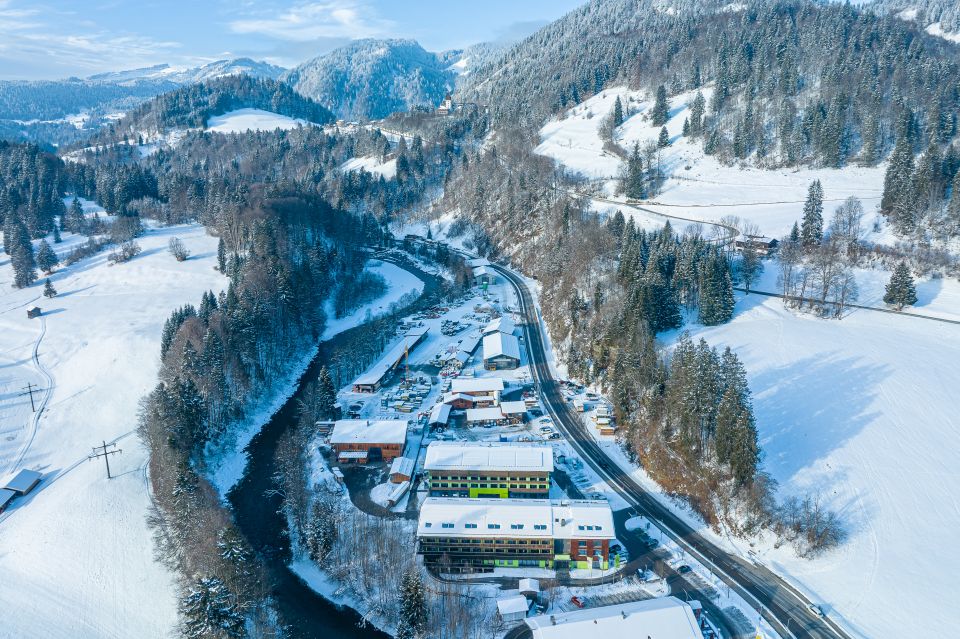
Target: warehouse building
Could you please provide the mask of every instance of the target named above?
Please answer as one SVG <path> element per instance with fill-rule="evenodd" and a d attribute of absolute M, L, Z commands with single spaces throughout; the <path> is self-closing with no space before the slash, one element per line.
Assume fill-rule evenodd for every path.
<path fill-rule="evenodd" d="M 357 378 L 353 384 L 353 392 L 362 393 L 373 393 L 378 391 L 388 376 L 404 363 L 409 353 L 426 339 L 428 332 L 428 328 L 413 328 L 401 340 L 388 351 L 366 372 Z"/>
<path fill-rule="evenodd" d="M 339 463 L 359 463 L 363 464 L 373 461 L 384 461 L 391 462 L 402 454 L 406 443 L 408 420 L 374 420 L 337 420 L 330 436 L 330 443 L 337 455 Z"/>
<path fill-rule="evenodd" d="M 505 370 L 516 369 L 520 364 L 520 349 L 518 339 L 513 335 L 500 332 L 494 332 L 483 337 L 483 357 L 484 367 L 488 370 Z"/>
<path fill-rule="evenodd" d="M 504 388 L 504 382 L 502 378 L 496 377 L 486 377 L 484 378 L 462 378 L 454 379 L 451 383 L 450 393 L 461 394 L 470 396 L 474 398 L 474 404 L 478 406 L 487 405 L 498 405 Z"/>
<path fill-rule="evenodd" d="M 704 639 L 695 609 L 699 610 L 699 602 L 688 603 L 674 597 L 669 596 L 647 600 L 579 610 L 555 612 L 551 614 L 533 617 L 523 620 L 532 632 L 533 639 L 583 639 L 587 637 L 602 637 L 606 639 L 638 639 L 643 638 Z"/>
<path fill-rule="evenodd" d="M 447 571 L 490 571 L 497 567 L 538 567 L 551 569 L 588 568 L 607 569 L 609 565 L 609 544 L 615 537 L 612 511 L 607 501 L 528 499 L 475 499 L 428 497 L 422 505 L 417 527 L 418 551 L 427 566 Z"/>
<path fill-rule="evenodd" d="M 511 498 L 548 498 L 552 473 L 554 469 L 552 447 L 544 445 L 520 443 L 484 442 L 433 442 L 428 446 L 424 466 L 430 496 L 480 498 L 484 497 Z"/>

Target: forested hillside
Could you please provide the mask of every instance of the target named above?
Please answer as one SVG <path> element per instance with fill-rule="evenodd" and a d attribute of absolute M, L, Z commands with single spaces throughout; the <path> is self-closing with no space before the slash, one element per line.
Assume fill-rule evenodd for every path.
<path fill-rule="evenodd" d="M 354 119 L 378 119 L 398 111 L 405 111 L 415 106 L 435 107 L 452 87 L 455 74 L 449 67 L 455 61 L 424 50 L 417 42 L 410 40 L 360 40 L 302 64 L 282 78 L 302 94 L 320 102 L 341 118 Z"/>
<path fill-rule="evenodd" d="M 947 34 L 952 34 L 955 38 L 960 31 L 960 4 L 952 0 L 875 0 L 869 7 L 878 12 L 889 12 L 895 14 L 904 19 L 910 20 L 924 28 L 935 24 L 939 26 L 939 30 Z"/>

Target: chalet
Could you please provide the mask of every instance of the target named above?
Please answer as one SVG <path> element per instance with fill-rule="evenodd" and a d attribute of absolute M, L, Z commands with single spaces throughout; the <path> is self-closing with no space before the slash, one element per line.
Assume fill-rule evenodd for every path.
<path fill-rule="evenodd" d="M 511 423 L 521 423 L 527 410 L 527 405 L 525 401 L 504 401 L 506 402 L 501 402 L 500 407 L 505 418 Z"/>
<path fill-rule="evenodd" d="M 778 240 L 764 236 L 746 235 L 737 238 L 734 242 L 734 251 L 741 252 L 750 248 L 761 256 L 766 256 L 775 252 L 779 244 Z"/>
<path fill-rule="evenodd" d="M 602 637 L 606 639 L 637 639 L 641 637 L 649 637 L 677 639 L 704 639 L 694 606 L 699 606 L 699 602 L 685 602 L 672 596 L 591 608 L 556 612 L 525 619 L 525 623 L 532 632 L 532 639 L 576 639 L 586 637 Z"/>
<path fill-rule="evenodd" d="M 512 335 L 500 332 L 495 332 L 484 336 L 483 341 L 483 357 L 484 367 L 488 370 L 516 369 L 520 364 L 520 351 L 518 339 Z"/>
<path fill-rule="evenodd" d="M 451 392 L 444 395 L 441 400 L 443 404 L 450 406 L 452 409 L 463 410 L 470 409 L 475 407 L 477 398 L 474 396 L 461 393 L 455 393 Z"/>
<path fill-rule="evenodd" d="M 426 339 L 428 332 L 427 328 L 413 328 L 403 338 L 388 351 L 367 371 L 355 380 L 353 384 L 353 391 L 359 393 L 373 393 L 378 391 L 389 374 L 396 370 L 406 359 L 409 353 Z"/>
<path fill-rule="evenodd" d="M 492 442 L 433 442 L 428 446 L 424 464 L 424 469 L 430 496 L 453 497 L 548 498 L 553 468 L 552 447 L 539 444 Z"/>
<path fill-rule="evenodd" d="M 422 503 L 417 528 L 418 552 L 428 567 L 444 566 L 451 571 L 490 571 L 498 567 L 538 567 L 551 569 L 590 568 L 608 569 L 609 563 L 609 545 L 615 537 L 612 511 L 607 501 L 530 499 L 474 499 L 429 497 Z"/>
<path fill-rule="evenodd" d="M 330 437 L 330 443 L 337 455 L 339 463 L 365 463 L 382 460 L 390 462 L 401 455 L 406 443 L 408 420 L 380 420 L 376 421 L 349 419 L 336 421 Z"/>
<path fill-rule="evenodd" d="M 391 464 L 389 476 L 391 483 L 399 484 L 405 481 L 408 482 L 412 479 L 415 467 L 415 460 L 407 457 L 396 457 Z"/>
<path fill-rule="evenodd" d="M 42 312 L 40 307 L 34 307 L 27 310 L 27 315 L 28 319 L 32 319 L 41 316 Z"/>

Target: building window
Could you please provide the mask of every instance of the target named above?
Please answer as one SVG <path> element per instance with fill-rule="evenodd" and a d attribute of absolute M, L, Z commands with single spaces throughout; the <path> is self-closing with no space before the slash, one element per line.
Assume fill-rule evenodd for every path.
<path fill-rule="evenodd" d="M 477 528 L 477 524 L 473 523 L 466 523 L 465 526 L 465 528 L 471 529 L 475 529 Z"/>
<path fill-rule="evenodd" d="M 442 528 L 449 529 L 450 529 L 454 528 L 454 524 L 452 523 L 442 523 Z"/>
<path fill-rule="evenodd" d="M 488 529 L 500 529 L 500 524 L 488 524 Z"/>
<path fill-rule="evenodd" d="M 432 527 L 432 523 L 430 522 L 425 522 L 424 526 L 426 527 L 424 528 L 428 528 Z"/>
<path fill-rule="evenodd" d="M 522 524 L 511 524 L 511 529 L 515 530 L 519 530 L 523 529 L 524 525 Z"/>

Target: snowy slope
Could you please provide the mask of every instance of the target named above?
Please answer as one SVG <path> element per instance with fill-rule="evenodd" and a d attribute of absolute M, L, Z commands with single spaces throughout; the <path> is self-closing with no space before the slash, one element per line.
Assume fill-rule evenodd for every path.
<path fill-rule="evenodd" d="M 782 237 L 800 217 L 809 184 L 818 178 L 824 186 L 826 223 L 835 207 L 849 196 L 856 195 L 864 205 L 867 225 L 871 223 L 882 193 L 884 168 L 847 167 L 842 169 L 783 169 L 771 171 L 750 167 L 724 166 L 712 157 L 704 155 L 700 141 L 691 142 L 680 135 L 696 91 L 671 97 L 670 119 L 666 124 L 672 144 L 662 151 L 661 164 L 668 177 L 661 193 L 644 206 L 654 211 L 710 222 L 732 215 L 757 224 L 765 235 Z M 559 161 L 569 171 L 603 183 L 607 193 L 612 195 L 621 160 L 604 149 L 597 128 L 612 109 L 616 96 L 620 97 L 628 117 L 615 133 L 616 143 L 625 150 L 631 150 L 636 141 L 642 146 L 657 139 L 660 129 L 651 125 L 645 115 L 653 105 L 649 95 L 620 87 L 606 90 L 567 111 L 562 117 L 549 122 L 540 130 L 541 140 L 536 152 Z M 706 88 L 704 95 L 709 102 L 710 91 Z"/>
<path fill-rule="evenodd" d="M 222 115 L 211 117 L 207 124 L 207 130 L 222 133 L 240 133 L 252 130 L 257 131 L 272 131 L 276 129 L 288 130 L 303 126 L 308 126 L 313 124 L 305 120 L 293 118 L 265 110 L 250 108 L 245 108 L 228 112 Z"/>
<path fill-rule="evenodd" d="M 758 550 L 764 562 L 802 587 L 832 615 L 867 637 L 933 636 L 952 623 L 952 615 L 942 605 L 942 594 L 955 591 L 956 562 L 950 559 L 960 519 L 955 495 L 960 491 L 960 472 L 954 452 L 960 433 L 960 421 L 954 405 L 960 381 L 960 326 L 857 310 L 841 321 L 820 320 L 786 311 L 778 299 L 740 296 L 732 323 L 714 328 L 691 327 L 693 338 L 705 337 L 711 345 L 732 347 L 745 364 L 754 396 L 757 422 L 766 456 L 764 466 L 780 483 L 783 494 L 817 494 L 843 517 L 851 537 L 839 550 L 812 561 L 795 558 L 789 546 L 774 550 L 768 543 Z M 950 295 L 953 316 L 960 316 L 955 286 Z M 774 286 L 772 273 L 766 274 L 764 288 Z"/>
<path fill-rule="evenodd" d="M 382 176 L 386 179 L 393 179 L 396 175 L 396 158 L 387 161 L 382 163 L 376 157 L 370 156 L 352 158 L 342 164 L 340 168 L 341 172 L 347 172 L 361 170 L 361 169 L 378 176 Z"/>
<path fill-rule="evenodd" d="M 166 637 L 177 618 L 173 575 L 153 560 L 153 541 L 145 521 L 150 500 L 145 474 L 146 452 L 136 436 L 138 401 L 156 383 L 161 325 L 175 307 L 197 300 L 204 290 L 220 290 L 227 281 L 214 270 L 216 241 L 196 225 L 152 229 L 138 240 L 144 251 L 130 263 L 110 267 L 104 252 L 56 272 L 50 279 L 60 295 L 50 300 L 41 297 L 42 282 L 24 290 L 11 289 L 12 269 L 5 255 L 0 261 L 0 467 L 2 481 L 17 467 L 37 468 L 45 474 L 39 489 L 0 516 L 0 601 L 16 614 L 5 615 L 0 637 L 96 638 L 100 637 Z M 87 462 L 92 445 L 115 441 L 123 452 L 109 459 L 116 478 L 108 482 L 103 461 Z M 36 397 L 47 406 L 35 424 L 28 399 L 19 394 L 28 381 L 46 390 Z M 165 248 L 172 235 L 181 238 L 193 256 L 178 264 Z M 54 247 L 61 255 L 83 238 L 64 233 L 64 242 Z M 27 320 L 25 308 L 40 305 L 46 313 L 42 319 Z"/>

